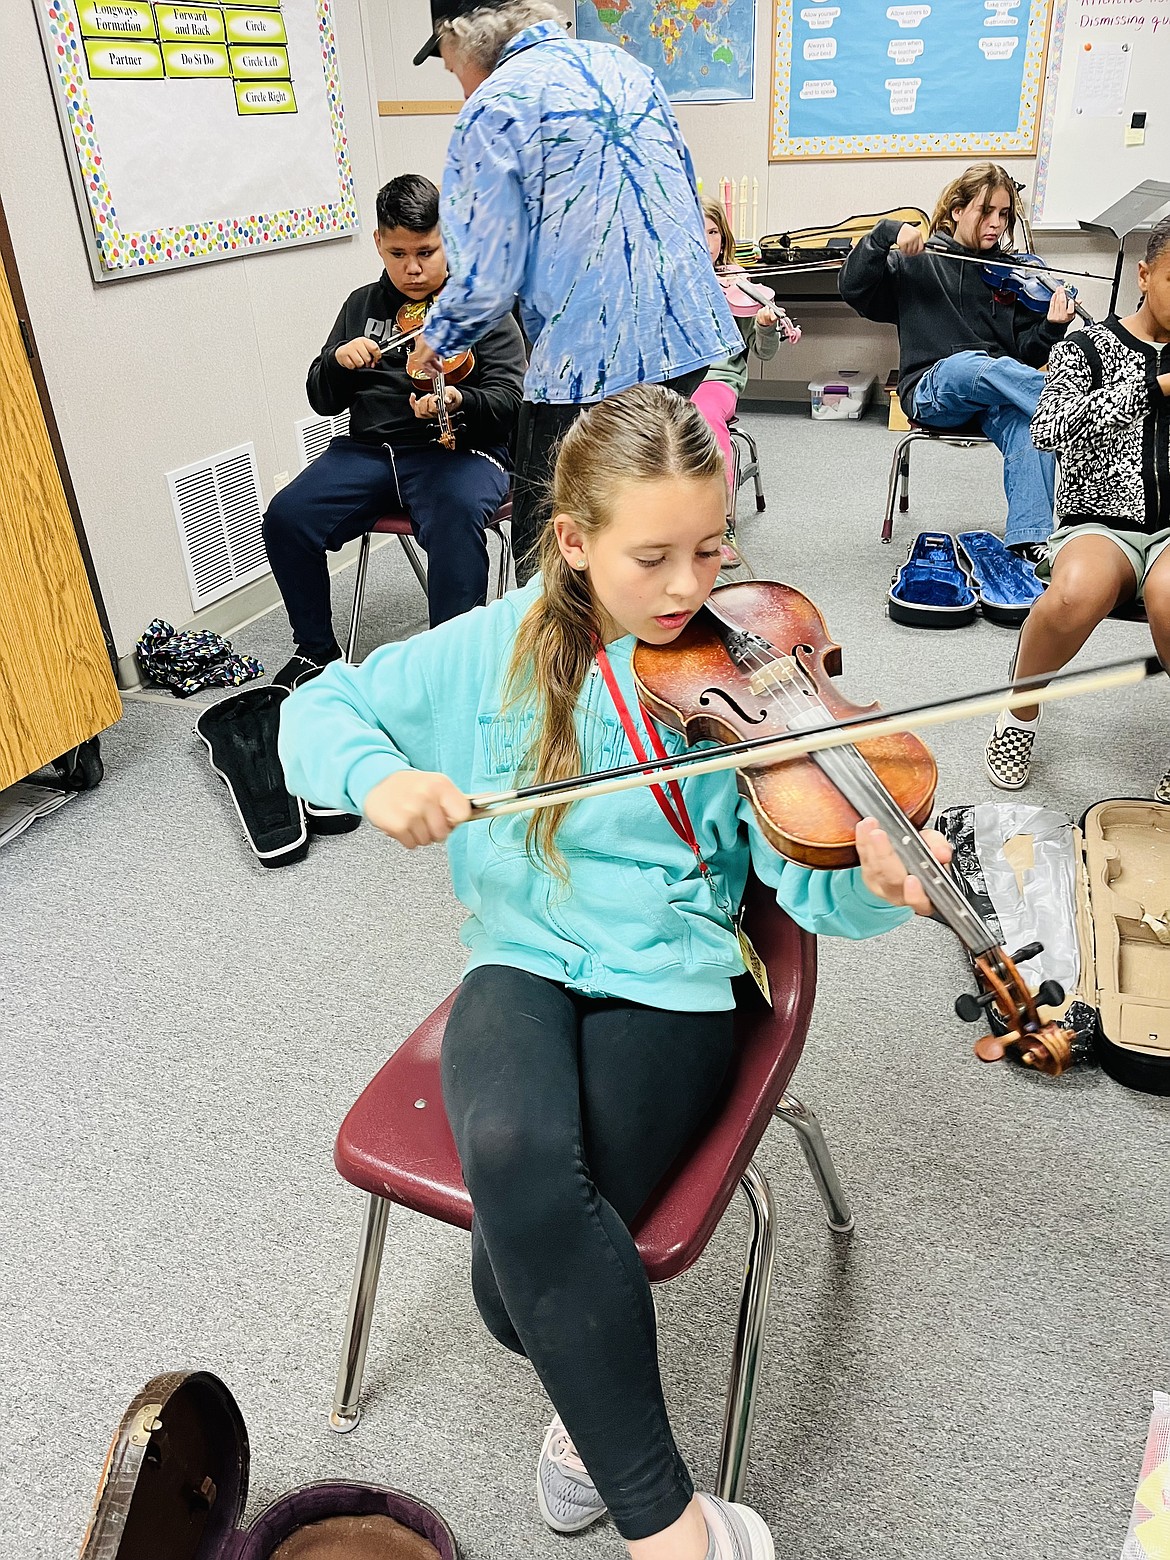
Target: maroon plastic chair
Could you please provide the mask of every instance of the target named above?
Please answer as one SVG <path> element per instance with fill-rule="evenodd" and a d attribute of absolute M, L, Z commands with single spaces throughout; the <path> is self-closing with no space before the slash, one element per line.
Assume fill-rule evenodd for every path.
<path fill-rule="evenodd" d="M 364 601 L 371 537 L 376 534 L 396 535 L 425 595 L 427 588 L 427 574 L 422 552 L 414 538 L 413 528 L 409 517 L 404 511 L 384 515 L 361 537 L 350 626 L 345 649 L 345 662 L 354 662 Z M 502 597 L 507 588 L 512 559 L 510 536 L 502 527 L 511 523 L 512 501 L 510 493 L 487 522 L 486 531 L 497 538 L 500 550 L 495 599 Z"/>
<path fill-rule="evenodd" d="M 662 1183 L 633 1230 L 650 1281 L 663 1282 L 686 1271 L 701 1255 L 739 1185 L 753 1213 L 727 1396 L 717 1490 L 725 1498 L 738 1500 L 744 1487 L 774 1258 L 774 1206 L 768 1182 L 753 1156 L 774 1114 L 795 1128 L 824 1205 L 830 1229 L 846 1233 L 854 1223 L 816 1116 L 786 1089 L 803 1047 L 815 996 L 817 943 L 778 908 L 774 895 L 752 878 L 748 888 L 749 923 L 756 948 L 768 969 L 774 1007 L 768 1008 L 747 976 L 739 982 L 736 1026 L 739 1051 L 724 1103 L 705 1131 Z M 341 1125 L 333 1157 L 340 1175 L 368 1194 L 330 1423 L 339 1433 L 354 1429 L 360 1417 L 359 1397 L 391 1203 L 469 1230 L 473 1210 L 442 1103 L 438 1057 L 453 994 L 404 1042 L 361 1094 Z"/>
<path fill-rule="evenodd" d="M 992 443 L 974 421 L 952 429 L 929 428 L 910 419 L 910 430 L 902 436 L 895 448 L 889 478 L 887 501 L 881 533 L 881 541 L 889 544 L 892 540 L 895 505 L 900 513 L 907 513 L 909 506 L 909 473 L 910 451 L 913 444 L 922 440 L 963 448 Z"/>

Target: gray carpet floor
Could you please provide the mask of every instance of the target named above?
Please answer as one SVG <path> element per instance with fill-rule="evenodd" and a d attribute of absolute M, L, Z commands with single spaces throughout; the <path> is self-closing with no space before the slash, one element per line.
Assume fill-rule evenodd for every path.
<path fill-rule="evenodd" d="M 559 1540 L 541 1525 L 532 1474 L 548 1406 L 530 1370 L 487 1337 L 470 1301 L 466 1237 L 410 1215 L 392 1214 L 359 1430 L 339 1438 L 326 1427 L 362 1200 L 332 1169 L 331 1143 L 343 1113 L 383 1059 L 459 978 L 458 913 L 439 851 L 405 853 L 369 831 L 315 842 L 305 863 L 274 873 L 256 866 L 191 727 L 200 702 L 135 698 L 103 741 L 106 781 L 0 852 L 0 988 L 4 1129 L 0 1137 L 0 1404 L 7 1442 L 0 1482 L 0 1557 L 53 1560 L 76 1551 L 109 1438 L 134 1391 L 163 1368 L 208 1367 L 228 1381 L 246 1416 L 253 1451 L 248 1517 L 290 1487 L 329 1476 L 390 1483 L 435 1503 L 455 1528 L 468 1560 L 619 1554 L 611 1526 Z M 778 1259 L 747 1496 L 771 1522 L 783 1560 L 1101 1559 L 1121 1551 L 1154 1389 L 1170 1386 L 1167 1318 L 1170 1102 L 1128 1092 L 1094 1070 L 1054 1080 L 976 1062 L 950 1004 L 971 982 L 951 934 L 921 921 L 873 943 L 822 942 L 819 999 L 795 1087 L 821 1113 L 858 1220 L 850 1239 L 829 1234 L 795 1143 L 777 1123 L 760 1153 L 779 1202 Z M 858 424 L 821 424 L 770 410 L 747 415 L 763 452 L 768 512 L 741 495 L 741 540 L 758 572 L 805 589 L 844 648 L 845 693 L 891 705 L 1000 681 L 1014 636 L 986 623 L 944 635 L 899 628 L 882 611 L 890 574 L 916 529 L 1002 527 L 999 462 L 991 450 L 916 449 L 912 509 L 889 549 L 877 542 L 892 436 L 875 414 Z M 701 1487 L 713 1480 L 747 1215 L 735 1204 L 697 1268 L 660 1292 L 663 1375 L 681 1446 Z M 1170 757 L 1166 687 L 1050 711 L 1028 796 L 1075 814 L 1102 796 L 1147 795 Z M 422 627 L 423 601 L 395 545 L 373 555 L 365 644 Z M 936 733 L 940 804 L 996 799 L 980 767 L 984 729 L 956 724 Z M 1087 664 L 1146 649 L 1144 626 L 1107 623 L 1081 659 Z M 237 637 L 272 668 L 289 653 L 283 621 L 274 613 Z M 350 570 L 334 580 L 339 624 L 353 584 Z"/>

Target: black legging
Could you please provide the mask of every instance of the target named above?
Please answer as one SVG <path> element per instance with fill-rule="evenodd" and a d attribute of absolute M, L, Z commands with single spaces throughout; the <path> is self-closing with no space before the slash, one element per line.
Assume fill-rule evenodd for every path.
<path fill-rule="evenodd" d="M 678 1519 L 694 1493 L 667 1419 L 658 1367 L 655 1316 L 648 1282 L 628 1227 L 716 1101 L 734 1049 L 732 1012 L 674 1013 L 612 999 L 583 998 L 548 980 L 503 966 L 486 966 L 465 977 L 447 1024 L 442 1051 L 443 1098 L 475 1209 L 472 1276 L 475 1301 L 489 1330 L 509 1348 L 529 1357 L 623 1537 L 646 1538 Z"/>

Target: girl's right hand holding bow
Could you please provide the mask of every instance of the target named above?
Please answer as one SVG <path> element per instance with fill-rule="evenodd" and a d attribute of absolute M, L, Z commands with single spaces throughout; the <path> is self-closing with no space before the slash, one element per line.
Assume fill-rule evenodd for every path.
<path fill-rule="evenodd" d="M 408 849 L 444 841 L 458 824 L 467 821 L 471 813 L 469 798 L 446 776 L 441 773 L 404 769 L 394 773 L 371 790 L 365 799 L 364 814 L 370 823 Z"/>

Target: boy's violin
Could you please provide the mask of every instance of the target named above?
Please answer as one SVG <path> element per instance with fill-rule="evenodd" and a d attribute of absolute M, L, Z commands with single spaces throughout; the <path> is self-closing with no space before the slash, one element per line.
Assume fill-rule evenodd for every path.
<path fill-rule="evenodd" d="M 433 373 L 407 371 L 417 382 L 431 385 L 436 396 L 438 441 L 445 449 L 454 450 L 456 443 L 453 420 L 445 402 L 445 389 L 448 384 L 455 385 L 468 376 L 476 365 L 473 350 L 468 350 L 442 359 L 439 372 Z M 401 306 L 396 315 L 397 330 L 404 335 L 410 332 L 412 340 L 421 329 L 427 313 L 435 300 L 433 296 L 425 300 L 409 301 Z"/>
<path fill-rule="evenodd" d="M 1006 1037 L 986 1036 L 974 1047 L 981 1060 L 998 1060 L 1013 1048 L 1028 1067 L 1057 1076 L 1073 1062 L 1074 1033 L 1039 1015 L 1038 1005 L 1059 1007 L 1065 995 L 1056 982 L 1046 982 L 1033 995 L 1016 966 L 1042 950 L 1034 944 L 1009 956 L 933 856 L 918 831 L 932 809 L 938 770 L 928 749 L 910 731 L 914 728 L 1132 684 L 1163 670 L 1156 656 L 1082 674 L 1018 680 L 1012 687 L 901 711 L 891 716 L 848 702 L 830 680 L 840 672 L 840 647 L 829 638 L 821 613 L 807 597 L 784 584 L 756 581 L 719 587 L 669 646 L 636 645 L 632 669 L 647 712 L 691 742 L 721 743 L 606 772 L 471 798 L 473 819 L 568 803 L 687 775 L 733 770 L 767 840 L 786 857 L 809 867 L 836 868 L 856 865 L 855 830 L 861 817 L 874 817 L 908 871 L 918 877 L 936 912 L 968 948 L 981 990 L 958 997 L 954 1010 L 967 1022 L 994 1010 Z"/>
<path fill-rule="evenodd" d="M 783 339 L 791 343 L 799 341 L 802 333 L 800 327 L 794 323 L 783 309 L 775 304 L 775 290 L 747 280 L 747 274 L 743 267 L 734 264 L 716 267 L 717 278 L 733 315 L 740 318 L 755 316 L 764 306 L 769 308 L 777 315 L 777 327 Z"/>

